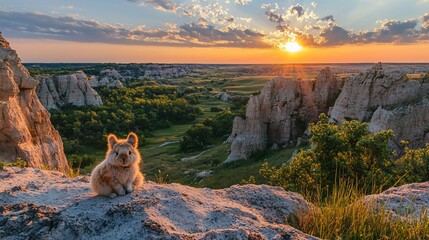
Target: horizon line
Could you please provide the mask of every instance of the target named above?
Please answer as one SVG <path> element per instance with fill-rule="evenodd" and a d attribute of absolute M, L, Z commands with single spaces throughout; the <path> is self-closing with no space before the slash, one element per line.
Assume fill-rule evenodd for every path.
<path fill-rule="evenodd" d="M 188 63 L 166 62 L 23 62 L 22 60 L 22 64 L 148 64 L 146 65 L 153 64 L 163 64 L 168 65 L 166 64 L 175 65 L 310 65 L 333 64 L 374 64 L 378 63 L 387 64 L 429 64 L 429 60 L 428 62 L 383 62 L 379 61 L 371 62 L 317 62 L 295 63 Z"/>

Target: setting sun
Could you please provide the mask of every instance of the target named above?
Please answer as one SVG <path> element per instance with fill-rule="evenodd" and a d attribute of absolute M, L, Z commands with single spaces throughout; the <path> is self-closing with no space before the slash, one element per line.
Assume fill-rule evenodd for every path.
<path fill-rule="evenodd" d="M 285 51 L 292 53 L 294 53 L 302 50 L 302 46 L 301 46 L 295 41 L 291 41 L 280 45 L 280 48 L 284 50 Z"/>

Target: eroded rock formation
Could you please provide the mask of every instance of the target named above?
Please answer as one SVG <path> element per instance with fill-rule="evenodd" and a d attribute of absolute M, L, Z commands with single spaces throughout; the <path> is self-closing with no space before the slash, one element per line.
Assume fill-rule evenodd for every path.
<path fill-rule="evenodd" d="M 90 80 L 89 81 L 91 87 L 102 87 L 117 88 L 124 87 L 122 82 L 126 81 L 125 80 L 123 76 L 118 72 L 114 69 L 105 69 L 100 72 L 99 76 L 91 76 Z"/>
<path fill-rule="evenodd" d="M 37 94 L 42 104 L 48 109 L 56 109 L 68 104 L 79 106 L 99 106 L 103 104 L 101 98 L 97 92 L 90 86 L 88 78 L 83 71 L 79 71 L 73 74 L 54 76 L 37 76 L 35 77 L 40 83 L 37 89 Z"/>
<path fill-rule="evenodd" d="M 374 132 L 386 129 L 392 129 L 395 135 L 393 140 L 392 147 L 398 148 L 401 140 L 406 140 L 410 141 L 410 146 L 415 147 L 421 147 L 428 140 L 429 124 L 429 107 L 428 94 L 429 84 L 422 80 L 411 80 L 407 78 L 405 72 L 395 71 L 386 73 L 380 62 L 365 73 L 358 76 L 353 76 L 346 82 L 342 91 L 330 113 L 331 119 L 341 124 L 341 119 L 354 119 L 369 122 L 369 130 Z"/>
<path fill-rule="evenodd" d="M 328 67 L 321 71 L 314 81 L 310 80 L 304 80 L 293 78 L 277 78 L 267 83 L 261 91 L 261 94 L 257 96 L 251 96 L 247 106 L 245 118 L 237 117 L 234 120 L 232 133 L 228 140 L 232 142 L 231 147 L 231 153 L 225 162 L 241 159 L 246 159 L 254 152 L 258 150 L 262 150 L 274 144 L 281 146 L 295 140 L 306 130 L 308 123 L 317 121 L 319 114 L 328 111 L 329 107 L 333 106 L 335 100 L 338 95 L 343 84 L 343 80 L 335 76 Z"/>
<path fill-rule="evenodd" d="M 4 172 L 0 172 L 0 223 L 0 238 L 5 239 L 9 237 L 48 239 L 317 239 L 285 224 L 285 219 L 294 216 L 298 211 L 302 213 L 311 207 L 300 194 L 286 191 L 281 188 L 262 185 L 237 185 L 221 190 L 213 190 L 206 188 L 196 188 L 175 184 L 160 184 L 148 183 L 144 185 L 143 189 L 125 196 L 112 199 L 101 196 L 95 197 L 89 187 L 89 177 L 83 176 L 71 179 L 58 172 L 33 169 L 6 168 Z"/>
<path fill-rule="evenodd" d="M 399 150 L 401 140 L 408 140 L 411 147 L 422 147 L 429 139 L 429 82 L 424 76 L 418 80 L 407 79 L 406 72 L 400 71 L 385 72 L 380 62 L 365 73 L 352 76 L 344 82 L 333 75 L 329 69 L 322 70 L 314 82 L 287 78 L 277 78 L 268 83 L 262 90 L 260 96 L 252 96 L 248 103 L 245 119 L 238 117 L 234 120 L 232 133 L 228 140 L 232 142 L 231 147 L 231 153 L 226 161 L 248 158 L 252 153 L 258 150 L 263 150 L 272 145 L 280 146 L 291 141 L 296 141 L 298 136 L 302 134 L 309 122 L 315 122 L 321 112 L 329 113 L 331 121 L 341 124 L 342 119 L 353 119 L 368 122 L 369 130 L 374 132 L 386 129 L 392 129 L 395 135 L 391 144 L 392 148 Z"/>
<path fill-rule="evenodd" d="M 57 169 L 64 172 L 70 170 L 63 150 L 63 144 L 60 135 L 51 124 L 49 114 L 39 101 L 35 91 L 38 81 L 31 77 L 19 58 L 15 51 L 10 48 L 9 43 L 0 35 L 0 161 L 7 162 L 14 162 L 19 158 L 25 160 L 29 166 L 40 167 L 44 166 L 53 169 Z"/>

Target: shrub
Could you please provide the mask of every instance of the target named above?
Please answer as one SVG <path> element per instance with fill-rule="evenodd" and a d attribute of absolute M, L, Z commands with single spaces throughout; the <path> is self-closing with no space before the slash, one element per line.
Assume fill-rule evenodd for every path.
<path fill-rule="evenodd" d="M 97 163 L 97 157 L 93 155 L 86 155 L 88 154 L 80 155 L 76 155 L 74 154 L 69 157 L 69 164 L 71 168 L 78 169 L 83 168 L 94 165 Z"/>
<path fill-rule="evenodd" d="M 397 174 L 404 177 L 401 180 L 402 183 L 419 182 L 429 181 L 429 142 L 424 148 L 418 149 L 410 149 L 407 142 L 403 142 L 405 145 L 405 154 L 396 161 L 396 166 Z"/>
<path fill-rule="evenodd" d="M 186 131 L 184 136 L 182 140 L 180 142 L 180 149 L 183 151 L 196 150 L 200 150 L 204 148 L 204 146 L 208 144 L 212 136 L 213 132 L 212 128 L 204 125 L 205 124 L 198 123 L 200 124 L 196 124 Z"/>
<path fill-rule="evenodd" d="M 357 121 L 343 121 L 341 126 L 329 123 L 328 118 L 325 114 L 321 114 L 319 122 L 315 124 L 310 124 L 309 130 L 312 135 L 310 142 L 313 147 L 308 150 L 301 150 L 290 162 L 279 168 L 270 168 L 268 164 L 264 164 L 260 172 L 271 184 L 281 186 L 288 189 L 297 191 L 310 190 L 314 190 L 319 186 L 332 189 L 334 185 L 338 183 L 340 179 L 352 180 L 356 180 L 361 183 L 367 181 L 372 182 L 378 186 L 388 185 L 394 182 L 392 178 L 393 169 L 393 163 L 390 158 L 390 151 L 388 145 L 388 141 L 392 138 L 393 134 L 391 130 L 382 131 L 375 133 L 370 133 L 367 128 L 367 124 Z"/>

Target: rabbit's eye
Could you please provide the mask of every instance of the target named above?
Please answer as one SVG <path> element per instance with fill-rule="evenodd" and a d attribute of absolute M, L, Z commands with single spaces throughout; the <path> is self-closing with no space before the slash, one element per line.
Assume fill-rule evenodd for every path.
<path fill-rule="evenodd" d="M 115 152 L 115 155 L 118 156 L 118 152 Z"/>
<path fill-rule="evenodd" d="M 129 151 L 129 155 L 133 154 L 131 153 L 133 152 Z"/>

